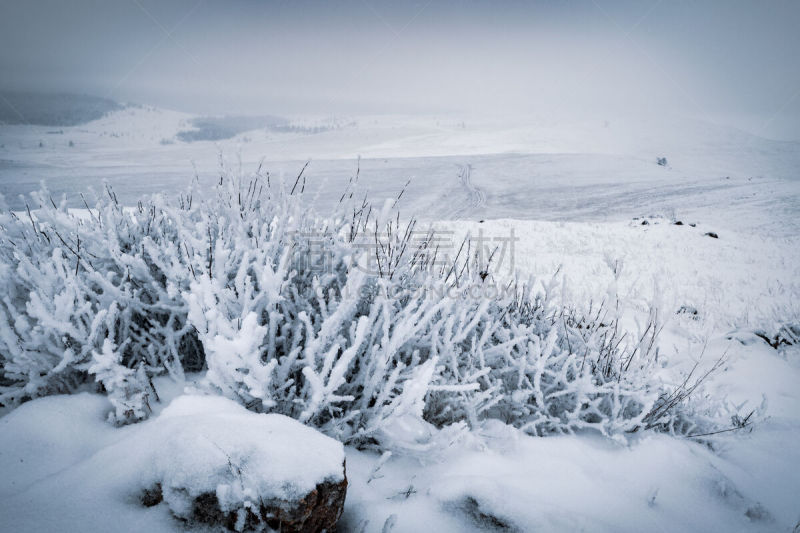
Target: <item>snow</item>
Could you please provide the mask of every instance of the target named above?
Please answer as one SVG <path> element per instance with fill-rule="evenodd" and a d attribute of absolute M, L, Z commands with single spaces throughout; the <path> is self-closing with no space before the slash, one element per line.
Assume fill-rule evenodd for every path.
<path fill-rule="evenodd" d="M 238 404 L 220 397 L 181 396 L 162 412 L 159 425 L 150 429 L 164 440 L 154 461 L 155 478 L 163 484 L 165 500 L 174 511 L 186 503 L 186 494 L 193 498 L 204 492 L 216 492 L 223 510 L 229 510 L 245 500 L 258 502 L 259 498 L 289 500 L 303 497 L 324 481 L 341 481 L 343 477 L 344 450 L 340 443 L 287 417 L 275 414 L 255 415 Z"/>
<path fill-rule="evenodd" d="M 26 403 L 0 419 L 0 458 L 2 462 L 2 485 L 0 489 L 3 499 L 25 490 L 35 483 L 54 474 L 65 467 L 79 463 L 91 456 L 96 448 L 114 439 L 117 432 L 106 421 L 105 417 L 110 407 L 108 399 L 102 396 L 84 393 L 71 396 L 55 396 L 43 398 L 38 402 Z"/>
<path fill-rule="evenodd" d="M 167 492 L 167 504 L 144 509 L 137 496 L 153 483 L 213 491 L 230 503 L 244 494 L 301 492 L 335 471 L 346 453 L 349 486 L 341 530 L 378 531 L 392 523 L 395 531 L 497 529 L 503 524 L 519 530 L 654 531 L 788 531 L 800 522 L 797 497 L 800 492 L 800 348 L 774 349 L 752 334 L 800 319 L 800 144 L 772 141 L 718 126 L 676 119 L 561 122 L 543 118 L 515 125 L 461 120 L 457 117 L 358 117 L 355 125 L 310 136 L 253 132 L 222 143 L 160 144 L 186 127 L 192 116 L 139 107 L 72 129 L 57 137 L 31 126 L 0 127 L 0 191 L 13 208 L 25 208 L 16 195 L 31 191 L 44 178 L 55 193 L 73 193 L 106 177 L 122 196 L 179 189 L 191 180 L 193 160 L 202 179 L 213 179 L 218 145 L 230 155 L 240 150 L 245 170 L 266 155 L 269 169 L 292 180 L 307 157 L 315 157 L 307 172 L 319 206 L 337 200 L 341 187 L 355 171 L 355 157 L 361 154 L 361 182 L 373 197 L 395 196 L 409 177 L 414 178 L 401 204 L 405 213 L 418 212 L 459 241 L 461 235 L 516 236 L 514 270 L 546 280 L 560 266 L 571 303 L 595 302 L 611 291 L 619 295 L 632 330 L 654 300 L 669 320 L 661 339 L 661 374 L 675 381 L 697 361 L 706 366 L 725 354 L 726 363 L 706 391 L 755 408 L 766 397 L 768 410 L 751 431 L 710 437 L 712 446 L 658 434 L 613 441 L 588 434 L 534 439 L 496 421 L 469 433 L 458 427 L 441 432 L 419 419 L 418 396 L 409 391 L 407 414 L 381 430 L 380 440 L 394 444 L 392 456 L 348 448 L 278 415 L 253 415 L 227 399 L 183 394 L 183 385 L 166 380 L 155 383 L 162 401 L 149 421 L 116 429 L 104 420 L 112 407 L 106 397 L 88 393 L 44 398 L 24 404 L 0 418 L 0 531 L 181 530 L 167 508 L 179 513 L 187 501 L 177 491 Z M 231 481 L 230 464 L 248 464 L 241 484 Z M 269 433 L 291 436 L 291 448 L 276 446 Z M 697 308 L 697 316 L 675 314 L 682 305 Z M 623 271 L 616 281 L 610 265 L 620 262 Z M 662 156 L 670 160 L 667 169 L 654 163 Z"/>
<path fill-rule="evenodd" d="M 771 419 L 758 425 L 752 433 L 725 439 L 717 452 L 690 441 L 653 434 L 622 444 L 594 436 L 531 438 L 497 421 L 487 422 L 480 430 L 436 442 L 442 453 L 413 455 L 397 453 L 382 462 L 377 453 L 346 449 L 349 487 L 342 530 L 379 531 L 392 515 L 396 531 L 430 530 L 455 531 L 478 528 L 496 520 L 521 530 L 639 531 L 645 529 L 672 531 L 768 531 L 791 526 L 797 518 L 795 495 L 800 493 L 800 453 L 794 443 L 800 425 L 796 384 L 800 374 L 796 350 L 782 358 L 763 344 L 737 347 L 730 368 L 714 381 L 718 387 L 738 386 L 729 392 L 742 396 L 760 393 L 770 383 Z M 243 472 L 262 472 L 264 478 L 243 477 L 244 484 L 265 492 L 285 489 L 262 483 L 277 476 L 304 490 L 325 476 L 337 477 L 344 452 L 339 444 L 279 415 L 253 415 L 227 399 L 179 394 L 155 419 L 117 429 L 103 420 L 111 406 L 104 396 L 84 394 L 50 397 L 27 403 L 0 419 L 0 469 L 5 473 L 0 484 L 0 530 L 7 531 L 37 531 L 55 527 L 63 531 L 141 530 L 174 531 L 180 527 L 163 504 L 149 509 L 139 504 L 138 493 L 158 480 L 168 486 L 187 485 L 225 495 L 236 486 L 230 482 L 228 459 L 245 466 Z M 276 447 L 269 432 L 277 432 L 291 447 Z M 166 380 L 156 386 L 169 403 Z M 174 511 L 186 501 L 176 496 Z"/>
<path fill-rule="evenodd" d="M 800 451 L 795 443 L 800 426 L 800 349 L 778 352 L 763 343 L 743 345 L 718 336 L 708 341 L 705 358 L 712 360 L 727 351 L 729 360 L 723 371 L 712 379 L 711 389 L 737 402 L 768 396 L 768 419 L 759 422 L 750 433 L 730 434 L 713 439 L 713 449 L 693 441 L 660 435 L 629 438 L 627 442 L 617 442 L 589 435 L 531 438 L 495 420 L 471 434 L 437 446 L 449 446 L 444 453 L 410 457 L 395 453 L 376 473 L 372 471 L 382 461 L 377 454 L 348 450 L 350 488 L 344 518 L 345 530 L 357 530 L 368 520 L 366 531 L 379 531 L 386 520 L 394 514 L 395 531 L 413 531 L 421 528 L 445 531 L 492 529 L 490 515 L 519 531 L 643 531 L 771 531 L 792 529 L 799 519 L 796 497 L 800 492 Z"/>
<path fill-rule="evenodd" d="M 356 117 L 343 128 L 310 135 L 254 131 L 224 141 L 162 144 L 160 139 L 174 137 L 193 116 L 151 108 L 128 108 L 86 125 L 63 129 L 63 135 L 47 135 L 47 127 L 9 126 L 0 128 L 0 192 L 14 210 L 26 207 L 19 195 L 35 190 L 44 180 L 56 198 L 66 193 L 71 207 L 84 207 L 77 193 L 91 186 L 102 192 L 102 179 L 112 185 L 123 202 L 134 206 L 140 194 L 184 190 L 197 175 L 203 187 L 216 183 L 220 149 L 233 167 L 252 172 L 262 160 L 274 179 L 293 180 L 307 159 L 313 160 L 304 174 L 321 210 L 337 202 L 343 187 L 356 171 L 356 158 L 361 155 L 361 183 L 373 199 L 396 196 L 410 178 L 412 186 L 404 193 L 401 210 L 431 219 L 487 219 L 502 218 L 571 221 L 616 221 L 673 211 L 680 217 L 717 217 L 720 207 L 725 207 L 724 223 L 740 229 L 761 224 L 765 209 L 782 212 L 785 224 L 780 235 L 797 234 L 798 168 L 800 164 L 800 144 L 761 138 L 733 129 L 679 117 L 586 117 L 581 120 L 558 120 L 546 117 L 518 117 L 511 122 L 463 117 Z M 461 167 L 472 166 L 471 183 L 486 199 L 477 206 L 459 178 Z M 668 157 L 669 167 L 656 165 L 656 157 Z M 76 146 L 66 145 L 74 137 Z"/>
<path fill-rule="evenodd" d="M 759 504 L 736 492 L 731 483 L 715 466 L 719 461 L 712 452 L 662 436 L 651 436 L 631 447 L 621 447 L 607 441 L 561 437 L 549 439 L 514 438 L 509 427 L 482 434 L 487 441 L 495 439 L 502 443 L 501 451 L 490 449 L 454 452 L 448 461 L 427 467 L 394 471 L 384 466 L 384 477 L 370 482 L 368 486 L 353 485 L 349 510 L 363 508 L 373 527 L 391 514 L 397 514 L 397 531 L 410 531 L 419 526 L 451 531 L 488 525 L 470 509 L 470 500 L 477 502 L 480 512 L 521 531 L 549 530 L 562 531 L 630 531 L 655 530 L 684 531 L 732 531 L 769 529 L 771 525 L 749 520 L 744 514 L 750 509 L 757 509 Z M 402 491 L 413 486 L 413 493 L 406 498 Z M 447 515 L 437 511 L 437 507 L 448 509 Z M 348 524 L 356 517 L 344 514 Z M 351 459 L 354 471 L 360 465 Z"/>
<path fill-rule="evenodd" d="M 458 244 L 467 233 L 474 239 L 481 235 L 487 245 L 494 247 L 513 234 L 518 239 L 513 246 L 513 263 L 508 252 L 499 268 L 502 275 L 517 271 L 524 275 L 549 278 L 560 268 L 573 303 L 586 302 L 603 294 L 615 279 L 611 266 L 616 262 L 623 271 L 615 288 L 622 300 L 643 307 L 650 302 L 658 302 L 663 312 L 673 313 L 686 304 L 699 310 L 694 329 L 728 330 L 737 327 L 768 327 L 782 315 L 784 319 L 800 316 L 800 238 L 797 234 L 783 235 L 780 225 L 791 223 L 780 214 L 759 218 L 765 228 L 753 227 L 738 231 L 723 222 L 708 222 L 715 210 L 709 208 L 704 215 L 682 219 L 683 225 L 674 225 L 669 217 L 647 217 L 650 223 L 644 227 L 639 220 L 599 223 L 538 221 L 499 219 L 482 223 L 466 221 L 436 223 L 436 227 Z M 718 232 L 720 239 L 712 239 L 704 234 L 710 231 Z M 719 218 L 733 214 L 718 213 Z"/>
<path fill-rule="evenodd" d="M 165 506 L 157 510 L 145 509 L 138 500 L 142 491 L 161 483 L 165 504 L 175 516 L 187 516 L 193 498 L 204 492 L 216 493 L 223 510 L 235 509 L 243 501 L 299 498 L 314 489 L 319 482 L 342 480 L 344 457 L 343 445 L 285 416 L 254 414 L 232 401 L 216 396 L 181 395 L 176 398 L 154 420 L 116 429 L 102 421 L 110 406 L 106 398 L 86 393 L 72 396 L 58 396 L 31 402 L 2 419 L 3 428 L 0 461 L 4 475 L 0 491 L 0 531 L 23 531 L 47 529 L 56 524 L 61 531 L 141 530 L 146 525 L 156 531 L 173 531 L 178 523 L 170 520 Z"/>
<path fill-rule="evenodd" d="M 784 223 L 781 213 L 761 213 L 759 225 L 738 232 L 723 225 L 713 227 L 721 236 L 715 240 L 703 235 L 710 228 L 672 225 L 670 219 L 654 216 L 646 227 L 638 221 L 595 223 L 504 220 L 441 222 L 436 227 L 453 232 L 456 243 L 465 233 L 507 236 L 513 226 L 516 235 L 515 266 L 522 273 L 548 278 L 560 265 L 573 303 L 603 296 L 614 280 L 609 262 L 619 258 L 624 266 L 615 287 L 632 321 L 653 298 L 669 316 L 660 344 L 663 375 L 674 380 L 698 361 L 706 365 L 725 355 L 728 362 L 708 383 L 709 394 L 755 407 L 766 397 L 766 416 L 752 431 L 712 436 L 713 449 L 691 441 L 654 434 L 617 443 L 587 435 L 535 439 L 494 421 L 472 435 L 442 442 L 413 425 L 414 432 L 398 432 L 397 443 L 411 442 L 420 450 L 433 441 L 448 451 L 424 456 L 396 453 L 373 474 L 380 456 L 349 450 L 348 461 L 351 484 L 344 519 L 347 529 L 378 531 L 391 516 L 395 531 L 493 529 L 491 516 L 517 530 L 594 531 L 788 531 L 800 521 L 796 495 L 800 494 L 800 449 L 795 445 L 800 428 L 800 350 L 797 346 L 775 350 L 749 332 L 782 321 L 797 321 L 800 241 L 794 236 L 776 236 L 770 233 Z M 675 314 L 682 304 L 698 308 L 698 317 Z"/>

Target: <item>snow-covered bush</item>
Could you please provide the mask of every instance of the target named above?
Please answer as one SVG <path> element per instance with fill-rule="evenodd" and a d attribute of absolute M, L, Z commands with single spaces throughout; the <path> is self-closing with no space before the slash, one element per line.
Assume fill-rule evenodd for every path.
<path fill-rule="evenodd" d="M 110 395 L 117 411 L 111 417 L 121 424 L 146 417 L 155 395 L 149 377 L 166 372 L 180 380 L 186 370 L 205 370 L 204 386 L 238 401 L 253 411 L 282 413 L 319 428 L 345 442 L 380 445 L 380 435 L 399 419 L 421 419 L 438 426 L 497 418 L 537 435 L 592 429 L 608 436 L 650 427 L 670 430 L 684 398 L 664 408 L 663 399 L 671 394 L 652 376 L 659 322 L 654 312 L 638 337 L 623 335 L 612 303 L 581 311 L 556 305 L 558 282 L 504 282 L 492 275 L 491 254 L 485 263 L 468 245 L 453 258 L 441 257 L 432 237 L 412 240 L 416 221 L 402 222 L 391 201 L 378 210 L 364 202 L 351 207 L 352 180 L 331 216 L 317 217 L 304 202 L 302 172 L 290 189 L 257 172 L 251 176 L 223 174 L 214 194 L 200 202 L 189 193 L 175 205 L 155 196 L 126 210 L 109 190 L 81 214 L 72 213 L 41 192 L 34 197 L 37 209 L 24 215 L 2 214 L 0 332 L 0 403 L 11 404 L 41 395 L 69 391 L 95 379 Z"/>
<path fill-rule="evenodd" d="M 179 293 L 190 273 L 191 265 L 176 245 L 180 240 L 175 211 L 156 197 L 134 209 L 126 210 L 119 206 L 112 191 L 98 199 L 96 207 L 79 216 L 56 204 L 42 191 L 33 196 L 39 206 L 34 213 L 29 211 L 21 218 L 14 213 L 3 212 L 0 252 L 2 300 L 0 304 L 0 357 L 2 361 L 2 386 L 0 390 L 0 403 L 12 404 L 41 395 L 70 391 L 87 379 L 89 373 L 96 375 L 98 382 L 110 386 L 112 368 L 134 370 L 139 377 L 167 372 L 180 379 L 184 368 L 196 369 L 202 366 L 202 347 L 187 320 L 187 306 Z M 132 385 L 133 375 L 117 378 L 112 395 L 124 395 L 123 389 L 142 399 L 146 384 Z M 134 421 L 146 415 L 147 405 L 137 405 L 125 410 L 135 414 L 123 417 Z M 123 382 L 129 384 L 122 388 L 116 386 Z"/>

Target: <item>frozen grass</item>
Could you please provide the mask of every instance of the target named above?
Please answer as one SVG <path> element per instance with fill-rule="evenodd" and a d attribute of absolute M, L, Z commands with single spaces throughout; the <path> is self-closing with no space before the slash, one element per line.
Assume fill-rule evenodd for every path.
<path fill-rule="evenodd" d="M 286 187 L 258 170 L 252 175 L 224 172 L 214 195 L 199 200 L 191 190 L 173 203 L 157 196 L 141 200 L 135 209 L 123 209 L 111 188 L 79 217 L 57 204 L 43 190 L 34 196 L 36 212 L 3 214 L 3 238 L 0 255 L 5 297 L 0 304 L 0 351 L 2 358 L 0 401 L 11 406 L 38 396 L 70 392 L 92 381 L 107 392 L 116 410 L 110 418 L 121 425 L 148 417 L 157 398 L 151 378 L 166 373 L 180 381 L 185 371 L 207 370 L 203 387 L 234 399 L 253 411 L 282 413 L 319 428 L 344 442 L 388 448 L 398 429 L 417 419 L 456 431 L 490 417 L 537 435 L 593 430 L 609 437 L 652 428 L 680 434 L 701 434 L 729 427 L 731 418 L 719 403 L 686 403 L 709 373 L 689 371 L 683 381 L 669 387 L 656 376 L 659 315 L 654 308 L 637 334 L 624 333 L 614 295 L 598 305 L 570 306 L 560 303 L 558 281 L 505 280 L 493 274 L 493 254 L 479 254 L 466 239 L 453 257 L 441 255 L 432 233 L 417 241 L 416 220 L 401 221 L 395 200 L 378 209 L 352 198 L 357 175 L 349 182 L 334 213 L 322 218 L 305 207 L 303 171 Z"/>

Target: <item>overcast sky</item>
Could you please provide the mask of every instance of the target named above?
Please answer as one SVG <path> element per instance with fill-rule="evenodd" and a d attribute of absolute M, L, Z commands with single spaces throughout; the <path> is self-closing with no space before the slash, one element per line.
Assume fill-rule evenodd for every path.
<path fill-rule="evenodd" d="M 204 113 L 354 113 L 367 112 L 508 114 L 545 113 L 576 115 L 591 113 L 614 115 L 636 111 L 677 112 L 714 120 L 722 117 L 761 135 L 800 140 L 800 0 L 743 1 L 603 0 L 486 2 L 459 0 L 401 2 L 377 0 L 298 1 L 4 0 L 0 4 L 0 89 L 80 92 Z"/>

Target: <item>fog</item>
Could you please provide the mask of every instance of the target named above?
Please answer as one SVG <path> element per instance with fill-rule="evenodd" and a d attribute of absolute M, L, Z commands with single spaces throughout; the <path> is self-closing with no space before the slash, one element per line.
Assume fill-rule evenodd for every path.
<path fill-rule="evenodd" d="M 343 113 L 453 113 L 506 117 L 534 114 L 565 116 L 677 113 L 730 124 L 765 137 L 800 140 L 800 31 L 800 3 L 792 0 L 699 2 L 659 0 L 645 2 L 609 0 L 520 2 L 436 1 L 403 2 L 351 0 L 333 2 L 217 1 L 33 1 L 0 4 L 0 89 L 78 92 L 202 113 L 338 114 Z"/>

